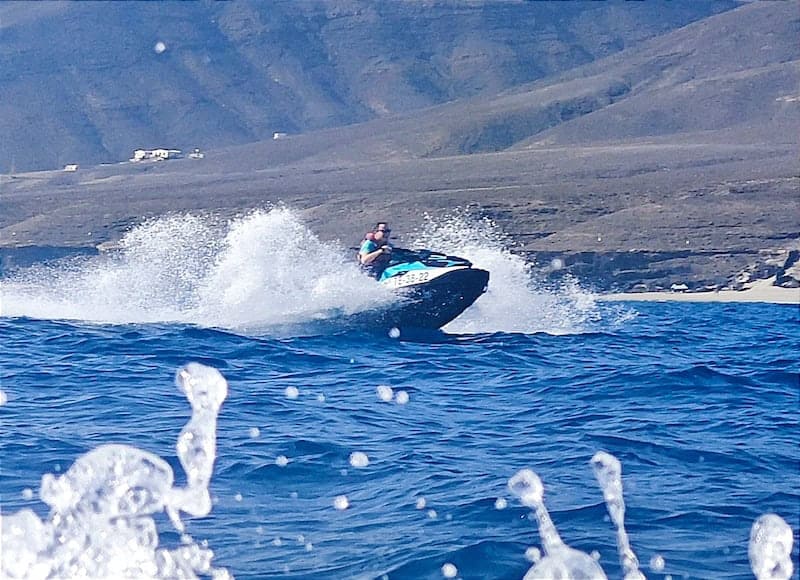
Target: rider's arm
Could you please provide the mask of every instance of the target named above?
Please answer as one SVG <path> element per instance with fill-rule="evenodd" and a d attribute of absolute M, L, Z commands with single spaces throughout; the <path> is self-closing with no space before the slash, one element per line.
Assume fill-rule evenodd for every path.
<path fill-rule="evenodd" d="M 371 252 L 364 253 L 363 250 L 359 253 L 359 259 L 362 265 L 368 265 L 372 264 L 375 260 L 385 252 L 384 247 L 380 247 L 375 250 Z"/>

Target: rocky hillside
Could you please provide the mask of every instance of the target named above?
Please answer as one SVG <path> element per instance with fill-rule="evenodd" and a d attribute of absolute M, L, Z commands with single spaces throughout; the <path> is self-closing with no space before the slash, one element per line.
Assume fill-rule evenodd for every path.
<path fill-rule="evenodd" d="M 372 120 L 465 98 L 496 93 L 591 62 L 736 5 L 733 1 L 654 0 L 647 2 L 536 2 L 497 0 L 397 0 L 242 0 L 234 2 L 0 2 L 0 173 L 57 168 L 71 162 L 86 165 L 125 160 L 136 147 L 216 148 L 270 138 L 274 132 L 300 133 Z"/>

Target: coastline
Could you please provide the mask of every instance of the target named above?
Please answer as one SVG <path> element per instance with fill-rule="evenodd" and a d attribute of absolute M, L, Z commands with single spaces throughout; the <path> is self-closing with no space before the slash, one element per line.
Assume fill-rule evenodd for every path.
<path fill-rule="evenodd" d="M 750 283 L 744 290 L 723 290 L 704 292 L 679 292 L 667 291 L 632 293 L 620 293 L 602 294 L 598 296 L 598 300 L 611 301 L 668 301 L 691 302 L 754 302 L 780 304 L 800 305 L 800 288 L 784 288 L 774 285 L 775 277 Z"/>

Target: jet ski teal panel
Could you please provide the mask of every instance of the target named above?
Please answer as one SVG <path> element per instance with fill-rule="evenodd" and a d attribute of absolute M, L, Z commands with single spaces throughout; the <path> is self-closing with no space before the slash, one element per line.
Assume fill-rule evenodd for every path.
<path fill-rule="evenodd" d="M 430 268 L 418 260 L 413 262 L 406 262 L 388 266 L 382 273 L 380 277 L 381 281 L 394 276 L 403 274 L 409 271 L 429 269 Z"/>
<path fill-rule="evenodd" d="M 389 260 L 388 264 L 381 274 L 378 280 L 385 280 L 394 276 L 402 274 L 409 271 L 415 270 L 461 266 L 472 267 L 471 262 L 460 257 L 448 255 L 424 249 L 420 250 L 412 250 L 401 248 L 395 248 Z"/>

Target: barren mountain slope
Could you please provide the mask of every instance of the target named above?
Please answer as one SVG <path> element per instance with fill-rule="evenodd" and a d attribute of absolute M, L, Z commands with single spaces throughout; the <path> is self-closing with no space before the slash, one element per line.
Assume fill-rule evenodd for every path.
<path fill-rule="evenodd" d="M 505 0 L 464 1 L 302 0 L 239 1 L 231 2 L 0 2 L 0 172 L 58 168 L 67 163 L 92 164 L 124 160 L 138 147 L 216 148 L 268 138 L 275 132 L 297 133 L 365 121 L 471 96 L 489 94 L 575 67 L 736 4 L 729 0 L 702 3 L 654 0 L 645 4 L 625 2 L 509 2 Z"/>

